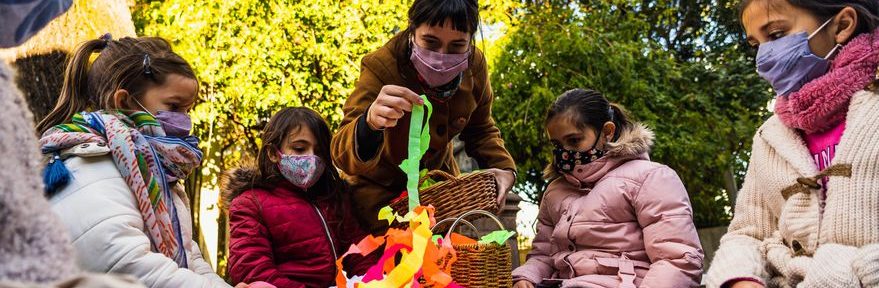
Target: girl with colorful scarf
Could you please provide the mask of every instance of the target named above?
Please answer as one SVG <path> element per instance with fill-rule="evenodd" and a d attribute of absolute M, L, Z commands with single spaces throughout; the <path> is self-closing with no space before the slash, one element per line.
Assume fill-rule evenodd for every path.
<path fill-rule="evenodd" d="M 131 274 L 150 287 L 229 287 L 212 269 L 202 257 L 197 244 L 192 241 L 192 225 L 187 197 L 179 182 L 199 165 L 203 156 L 197 146 L 198 140 L 190 134 L 191 123 L 187 113 L 196 100 L 198 85 L 195 74 L 187 62 L 171 50 L 169 43 L 159 38 L 126 38 L 115 40 L 106 35 L 100 39 L 88 41 L 76 51 L 66 69 L 64 85 L 57 106 L 37 127 L 42 134 L 40 142 L 42 151 L 49 159 L 44 174 L 44 184 L 54 212 L 58 214 L 69 230 L 81 269 L 93 272 Z M 94 53 L 99 53 L 92 64 L 90 59 Z"/>
<path fill-rule="evenodd" d="M 830 1 L 744 0 L 741 19 L 751 45 L 758 49 L 756 62 L 757 72 L 771 84 L 776 93 L 775 114 L 760 127 L 754 139 L 749 167 L 735 207 L 734 217 L 707 274 L 707 287 L 879 287 L 879 150 L 879 128 L 879 96 L 877 92 L 877 70 L 879 60 L 879 2 L 872 0 Z"/>

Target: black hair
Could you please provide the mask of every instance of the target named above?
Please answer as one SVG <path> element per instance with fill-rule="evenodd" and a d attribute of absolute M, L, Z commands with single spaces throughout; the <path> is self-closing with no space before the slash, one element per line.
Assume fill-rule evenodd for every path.
<path fill-rule="evenodd" d="M 593 90 L 577 88 L 567 91 L 560 96 L 556 100 L 550 107 L 545 120 L 545 125 L 558 116 L 564 114 L 571 117 L 574 122 L 580 128 L 590 128 L 600 132 L 603 128 L 605 123 L 609 122 L 613 122 L 616 127 L 613 139 L 616 140 L 622 131 L 633 125 L 624 109 L 617 104 L 611 103 L 600 93 Z"/>
<path fill-rule="evenodd" d="M 452 28 L 459 31 L 471 34 L 471 47 L 480 23 L 478 0 L 415 0 L 410 8 L 408 12 L 408 25 L 406 29 L 396 35 L 392 41 L 396 41 L 397 45 L 393 50 L 398 61 L 398 70 L 403 72 L 404 63 L 408 63 L 412 48 L 408 39 L 413 39 L 416 28 L 424 24 L 431 26 L 438 26 L 444 25 L 447 20 L 451 21 Z M 471 53 L 470 59 L 471 63 L 476 53 Z M 405 61 L 399 61 L 403 59 L 408 59 Z"/>
<path fill-rule="evenodd" d="M 474 35 L 478 28 L 479 23 L 478 0 L 415 0 L 408 12 L 409 21 L 409 25 L 407 29 L 408 33 L 414 33 L 415 28 L 423 24 L 428 24 L 428 26 L 442 26 L 447 20 L 451 20 L 452 27 L 456 30 Z"/>

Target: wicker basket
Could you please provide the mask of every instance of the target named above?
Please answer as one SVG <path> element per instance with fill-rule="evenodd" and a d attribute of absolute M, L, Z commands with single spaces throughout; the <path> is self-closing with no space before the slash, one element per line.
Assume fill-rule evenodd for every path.
<path fill-rule="evenodd" d="M 455 177 L 443 170 L 433 170 L 420 179 L 419 183 L 423 183 L 428 178 L 441 181 L 419 192 L 421 205 L 432 205 L 436 208 L 434 217 L 438 221 L 462 215 L 470 211 L 479 210 L 489 211 L 496 214 L 500 212 L 500 208 L 497 202 L 497 186 L 494 174 L 487 171 L 480 171 Z M 390 205 L 393 210 L 400 215 L 405 215 L 408 210 L 408 197 L 401 197 L 393 201 Z"/>
<path fill-rule="evenodd" d="M 451 275 L 454 282 L 464 287 L 501 287 L 505 288 L 512 287 L 512 263 L 511 248 L 507 245 L 502 245 L 495 243 L 485 244 L 452 245 L 457 255 L 457 259 L 452 265 Z M 449 221 L 454 221 L 446 234 L 450 234 L 459 223 L 463 223 L 476 230 L 474 226 L 464 218 L 471 216 L 484 216 L 494 221 L 500 229 L 504 228 L 500 221 L 488 211 L 475 210 L 466 213 L 456 218 L 449 218 L 436 224 L 434 229 Z M 448 261 L 452 255 L 448 255 L 444 261 Z"/>

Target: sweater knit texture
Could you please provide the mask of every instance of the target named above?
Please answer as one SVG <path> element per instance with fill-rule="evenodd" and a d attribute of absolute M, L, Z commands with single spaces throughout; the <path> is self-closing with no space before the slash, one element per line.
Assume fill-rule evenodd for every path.
<path fill-rule="evenodd" d="M 849 173 L 840 173 L 828 177 L 826 206 L 823 215 L 819 214 L 818 194 L 823 187 L 805 184 L 821 176 L 799 132 L 783 124 L 777 116 L 773 116 L 759 129 L 754 141 L 749 168 L 735 208 L 735 215 L 727 233 L 723 238 L 707 276 L 708 287 L 718 287 L 730 280 L 740 278 L 759 279 L 769 287 L 879 287 L 879 144 L 879 131 L 876 126 L 879 121 L 879 95 L 870 91 L 860 91 L 853 95 L 846 119 L 846 130 L 840 142 L 831 166 L 841 167 Z"/>

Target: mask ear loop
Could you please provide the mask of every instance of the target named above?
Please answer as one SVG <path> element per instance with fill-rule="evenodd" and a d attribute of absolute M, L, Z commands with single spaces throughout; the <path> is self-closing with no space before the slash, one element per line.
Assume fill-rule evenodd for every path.
<path fill-rule="evenodd" d="M 822 59 L 827 60 L 830 58 L 838 51 L 843 47 L 841 44 L 836 44 L 832 50 Z"/>
<path fill-rule="evenodd" d="M 153 118 L 157 118 L 156 115 L 155 115 L 152 113 L 134 97 L 132 97 L 132 98 L 138 106 L 140 106 L 143 110 L 143 112 L 145 112 L 152 116 Z"/>
<path fill-rule="evenodd" d="M 811 40 L 816 34 L 822 30 L 831 22 L 832 22 L 833 18 L 832 17 L 826 21 L 817 29 L 808 36 L 807 40 Z M 842 48 L 842 45 L 837 43 L 834 47 L 823 59 L 826 60 L 833 56 L 835 52 Z"/>
<path fill-rule="evenodd" d="M 832 22 L 833 18 L 831 18 L 826 21 L 817 29 L 808 36 L 809 41 L 814 35 L 815 35 L 822 30 L 831 22 Z"/>

